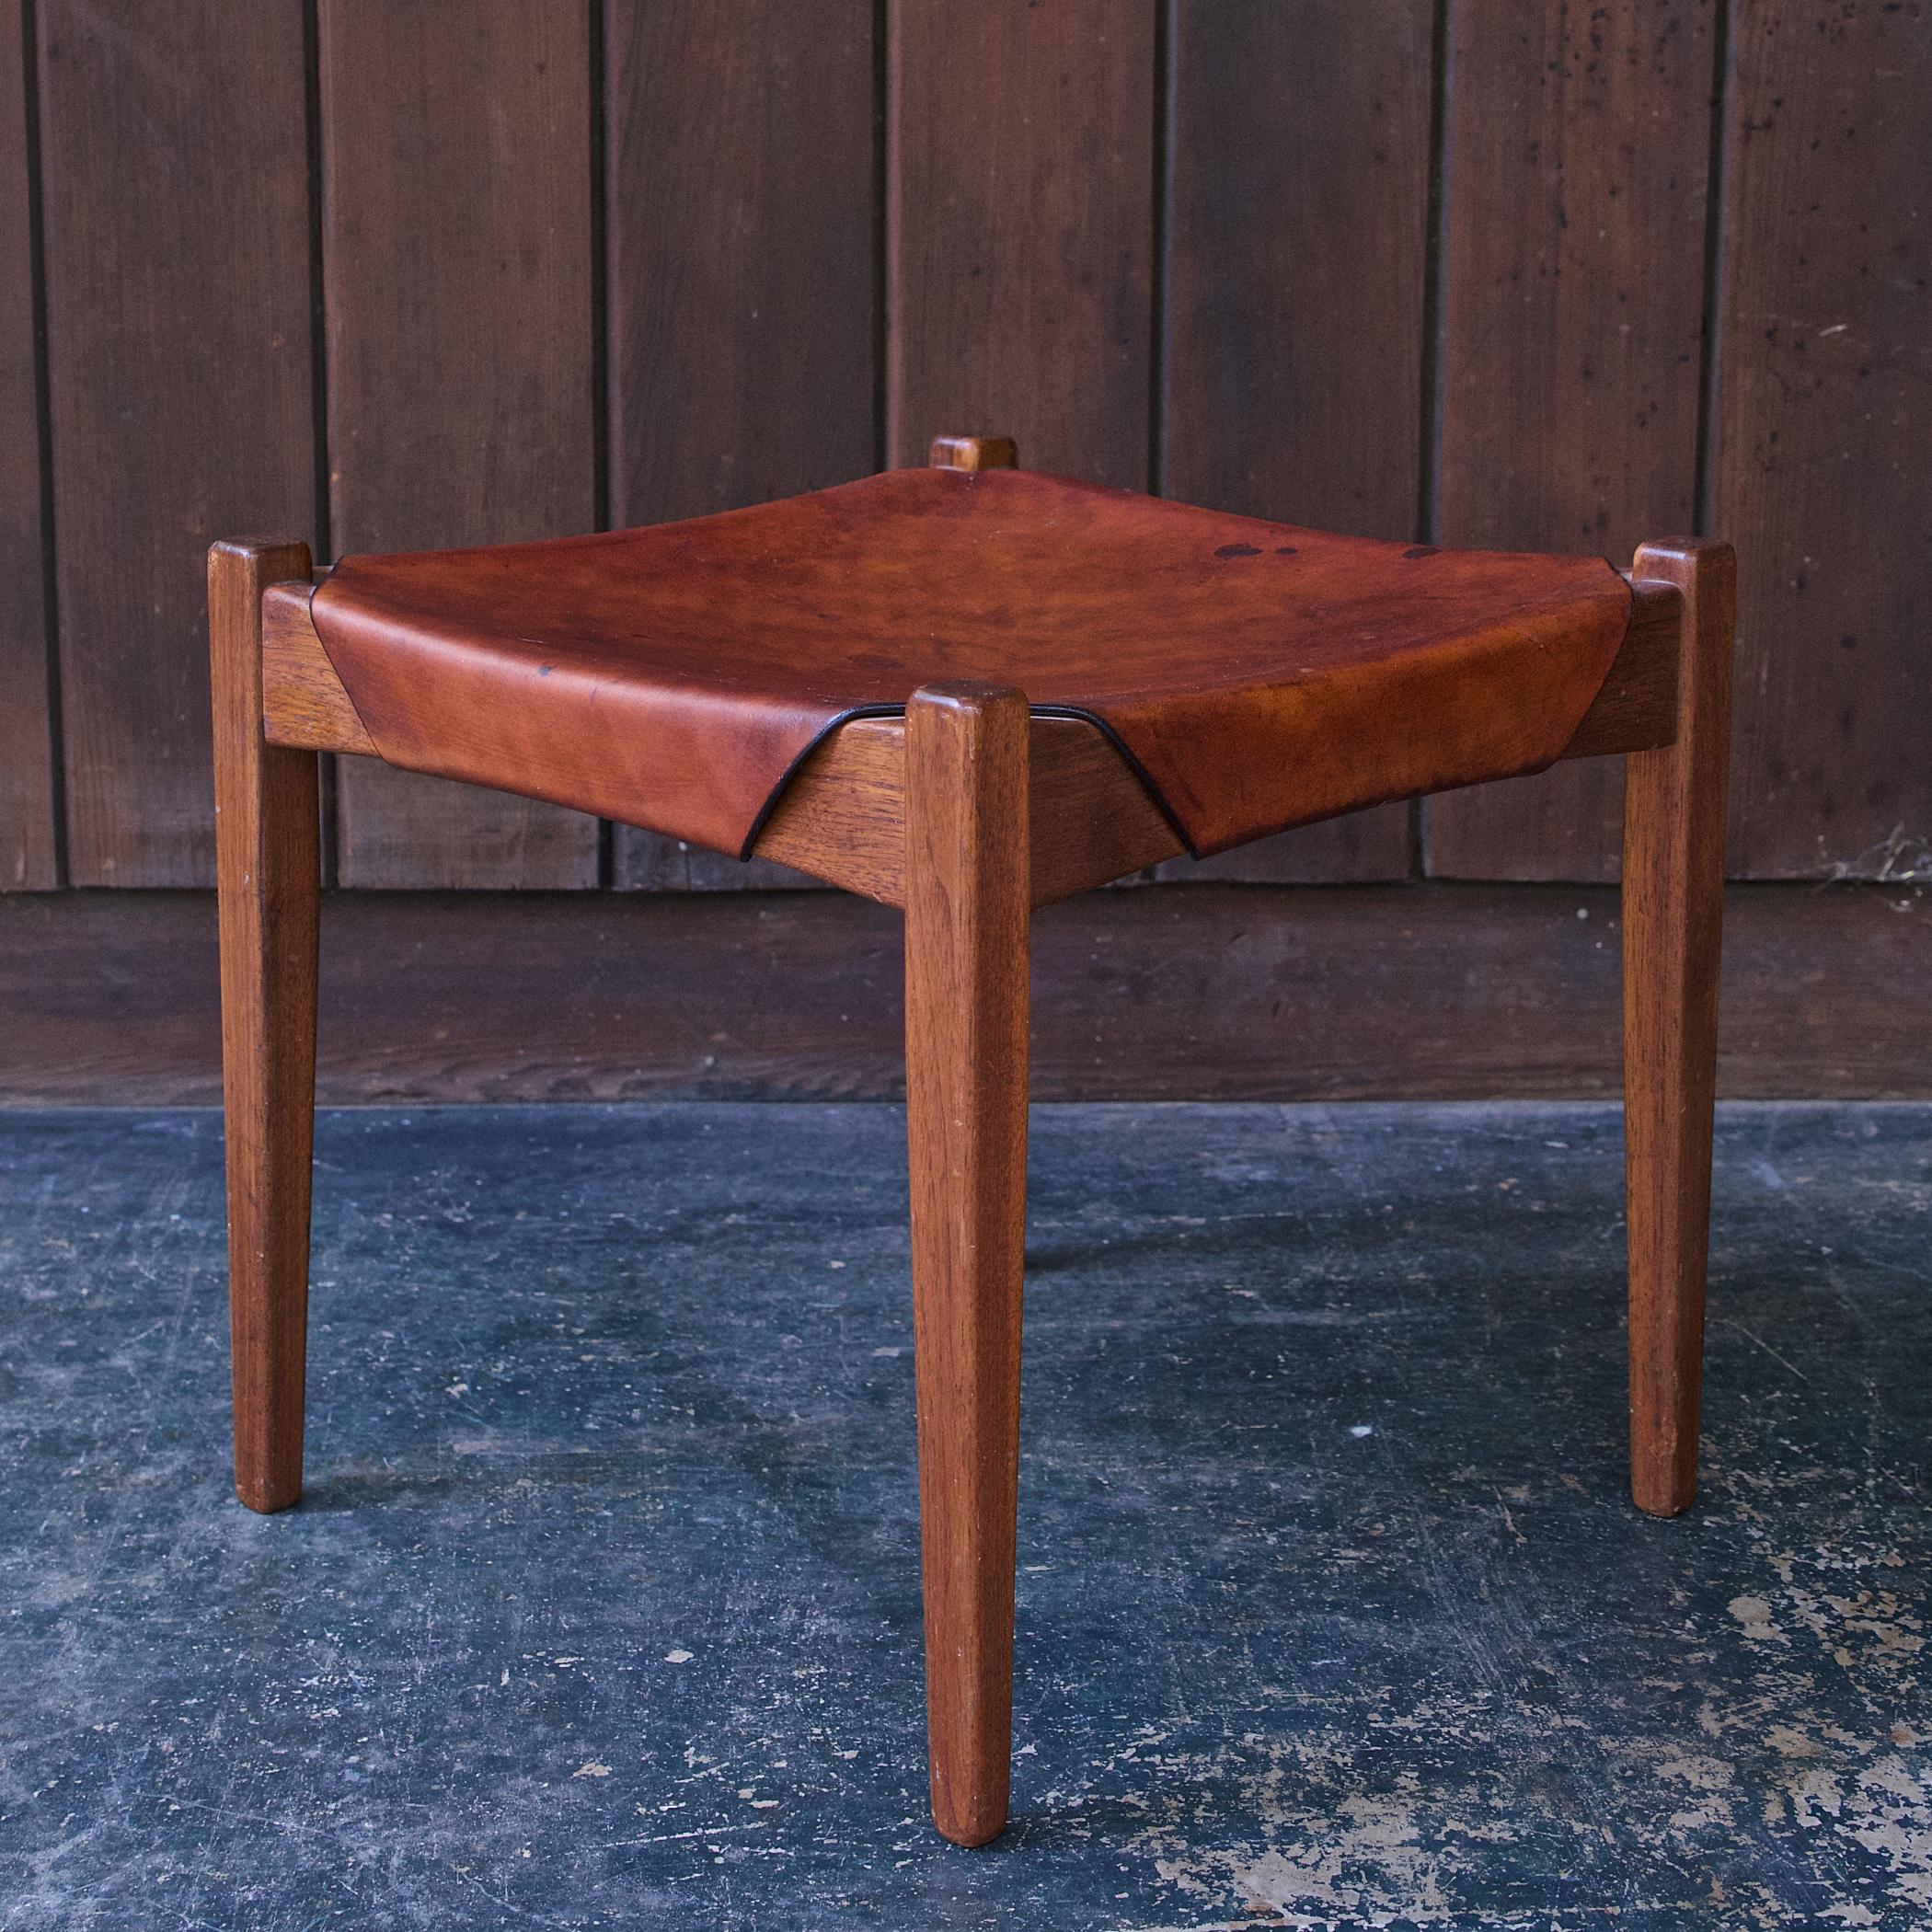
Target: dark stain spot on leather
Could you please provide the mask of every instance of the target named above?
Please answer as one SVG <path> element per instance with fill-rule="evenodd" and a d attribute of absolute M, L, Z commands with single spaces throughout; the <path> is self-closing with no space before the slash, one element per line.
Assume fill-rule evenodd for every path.
<path fill-rule="evenodd" d="M 1298 554 L 1298 546 L 1291 545 L 1277 546 L 1275 554 L 1279 556 L 1287 557 Z"/>
<path fill-rule="evenodd" d="M 539 667 L 538 673 L 539 676 L 546 677 L 552 673 L 554 666 L 549 664 L 546 664 Z"/>
<path fill-rule="evenodd" d="M 1407 548 L 1403 554 L 1405 558 L 1414 560 L 1430 558 L 1437 554 L 1439 546 L 1432 545 L 1418 545 Z"/>
<path fill-rule="evenodd" d="M 1240 543 L 1232 543 L 1217 548 L 1214 554 L 1221 558 L 1236 558 L 1259 556 L 1261 552 L 1258 546 Z"/>

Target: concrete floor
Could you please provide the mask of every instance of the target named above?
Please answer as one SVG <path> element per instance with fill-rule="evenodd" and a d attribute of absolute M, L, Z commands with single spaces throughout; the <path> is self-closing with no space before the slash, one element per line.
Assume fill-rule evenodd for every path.
<path fill-rule="evenodd" d="M 1623 1499 L 1618 1116 L 1599 1107 L 1040 1109 L 1035 1120 L 1013 1829 L 989 1851 L 950 1849 L 924 1823 L 902 1121 L 893 1109 L 691 1106 L 335 1113 L 319 1133 L 308 1494 L 300 1511 L 262 1520 L 229 1499 L 217 1118 L 190 1112 L 0 1114 L 0 1927 L 1922 1927 L 1932 1923 L 1932 1716 L 1926 1687 L 1932 1393 L 1932 1107 L 1736 1107 L 1721 1125 L 1702 1502 L 1676 1524 L 1641 1520 Z"/>

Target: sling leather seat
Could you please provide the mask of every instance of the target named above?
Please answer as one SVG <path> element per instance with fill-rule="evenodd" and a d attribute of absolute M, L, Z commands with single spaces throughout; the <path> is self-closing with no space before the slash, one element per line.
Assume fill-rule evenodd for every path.
<path fill-rule="evenodd" d="M 393 765 L 523 792 L 744 857 L 791 774 L 825 733 L 854 716 L 898 714 L 921 684 L 967 679 L 1018 687 L 1035 714 L 1083 716 L 1102 729 L 1197 857 L 1371 802 L 1533 771 L 1557 759 L 1603 683 L 1629 621 L 1630 588 L 1603 558 L 1490 553 L 1372 541 L 1225 514 L 1017 468 L 898 470 L 790 500 L 655 527 L 488 548 L 344 558 L 313 596 L 314 627 L 378 753 Z"/>

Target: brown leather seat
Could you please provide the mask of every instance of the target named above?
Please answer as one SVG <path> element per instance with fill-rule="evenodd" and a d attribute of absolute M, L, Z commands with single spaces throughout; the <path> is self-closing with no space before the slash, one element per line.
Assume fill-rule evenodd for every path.
<path fill-rule="evenodd" d="M 1629 621 L 1628 585 L 1602 559 L 1459 551 L 1343 537 L 1206 511 L 1025 470 L 901 470 L 769 505 L 640 530 L 470 550 L 344 559 L 313 596 L 316 631 L 377 750 L 395 765 L 516 789 L 726 851 L 746 853 L 791 770 L 843 719 L 895 712 L 920 685 L 962 678 L 1011 684 L 1041 712 L 1088 717 L 1111 736 L 1191 849 L 1202 854 L 1363 804 L 1535 770 L 1556 760 L 1603 684 Z"/>

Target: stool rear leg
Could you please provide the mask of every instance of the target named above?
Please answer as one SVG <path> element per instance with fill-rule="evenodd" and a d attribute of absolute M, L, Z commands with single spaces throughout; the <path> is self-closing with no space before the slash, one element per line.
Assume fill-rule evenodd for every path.
<path fill-rule="evenodd" d="M 941 1834 L 962 1846 L 986 1843 L 1005 1825 L 1008 1796 L 1027 1116 L 1029 979 L 1028 706 L 1018 692 L 960 684 L 916 693 L 906 714 L 906 945 L 907 1079 L 921 1523 L 932 1814 Z"/>
<path fill-rule="evenodd" d="M 1633 576 L 1675 582 L 1685 598 L 1676 737 L 1670 746 L 1627 755 L 1623 848 L 1624 1001 L 1632 1495 L 1639 1509 L 1665 1516 L 1686 1509 L 1696 1493 L 1710 1183 L 1731 696 L 1734 562 L 1724 544 L 1685 542 L 1646 545 L 1636 555 Z"/>
<path fill-rule="evenodd" d="M 302 544 L 216 544 L 209 557 L 209 603 L 213 682 L 236 1490 L 249 1508 L 268 1512 L 293 1505 L 301 1488 L 313 1110 L 319 876 L 318 761 L 315 753 L 268 745 L 263 737 L 260 599 L 268 583 L 310 578 L 311 556 Z"/>

